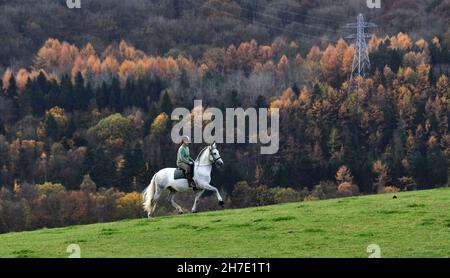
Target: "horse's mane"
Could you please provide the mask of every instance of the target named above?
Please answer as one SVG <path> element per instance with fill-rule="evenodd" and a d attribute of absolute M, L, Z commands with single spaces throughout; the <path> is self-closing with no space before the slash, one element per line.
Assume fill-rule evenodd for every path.
<path fill-rule="evenodd" d="M 209 146 L 204 147 L 202 150 L 201 150 L 197 156 L 196 160 L 197 162 L 203 153 Z"/>

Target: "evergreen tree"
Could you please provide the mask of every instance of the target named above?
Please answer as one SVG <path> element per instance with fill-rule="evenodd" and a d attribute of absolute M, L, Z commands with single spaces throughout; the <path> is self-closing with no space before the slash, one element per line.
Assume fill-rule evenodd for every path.
<path fill-rule="evenodd" d="M 43 91 L 39 89 L 31 93 L 31 105 L 33 113 L 35 116 L 40 117 L 45 113 L 46 108 L 44 95 Z"/>
<path fill-rule="evenodd" d="M 171 115 L 173 110 L 173 107 L 171 99 L 167 91 L 165 91 L 162 96 L 160 102 L 160 110 L 168 115 Z"/>
<path fill-rule="evenodd" d="M 161 93 L 164 89 L 163 83 L 159 77 L 155 77 L 149 82 L 148 95 L 150 98 L 150 102 L 159 101 L 161 94 Z"/>
<path fill-rule="evenodd" d="M 122 112 L 123 107 L 121 101 L 122 103 L 122 93 L 120 85 L 120 81 L 116 78 L 113 78 L 110 89 L 109 102 L 109 104 L 114 111 L 119 113 Z"/>
<path fill-rule="evenodd" d="M 132 97 L 131 99 L 134 90 L 134 86 L 133 81 L 129 78 L 128 78 L 125 84 L 125 86 L 122 90 L 121 97 L 121 103 L 122 109 L 133 106 L 132 102 L 131 104 L 132 99 Z"/>
<path fill-rule="evenodd" d="M 9 99 L 16 99 L 18 95 L 17 90 L 18 90 L 17 87 L 16 80 L 13 74 L 12 73 L 9 79 L 9 85 L 7 89 L 6 90 L 6 94 Z"/>
<path fill-rule="evenodd" d="M 47 113 L 45 123 L 45 127 L 46 135 L 55 141 L 58 140 L 59 136 L 59 128 L 58 124 L 51 113 Z"/>
<path fill-rule="evenodd" d="M 97 106 L 100 110 L 101 109 L 108 107 L 110 104 L 110 91 L 108 86 L 106 82 L 102 82 L 102 84 L 100 88 L 97 88 L 96 93 L 96 100 Z"/>
<path fill-rule="evenodd" d="M 256 103 L 256 109 L 263 108 L 268 108 L 268 105 L 265 97 L 261 95 L 260 94 L 257 98 Z"/>
<path fill-rule="evenodd" d="M 439 185 L 443 185 L 447 184 L 448 172 L 448 167 L 447 160 L 440 149 L 440 148 L 435 137 L 431 137 L 428 143 L 428 148 L 426 160 L 427 170 L 427 177 L 428 175 L 427 182 L 428 182 L 427 187 L 431 187 Z"/>
<path fill-rule="evenodd" d="M 86 111 L 91 103 L 91 102 L 95 97 L 94 93 L 94 89 L 93 89 L 91 84 L 89 82 L 86 86 L 85 91 L 85 100 L 84 106 L 85 104 L 85 109 Z"/>
<path fill-rule="evenodd" d="M 426 171 L 427 167 L 426 163 L 426 159 L 420 150 L 420 143 L 417 138 L 410 134 L 409 135 L 406 142 L 406 155 L 408 164 L 407 164 L 409 176 L 413 177 L 417 184 L 423 187 L 427 185 L 426 176 L 427 178 Z"/>
<path fill-rule="evenodd" d="M 7 89 L 6 90 L 6 94 L 7 98 L 11 101 L 12 108 L 11 106 L 11 114 L 9 115 L 9 119 L 10 119 L 12 123 L 14 123 L 19 119 L 19 115 L 20 111 L 18 97 L 18 90 L 16 82 L 16 80 L 13 74 L 11 74 L 11 76 L 9 80 L 9 85 Z"/>
<path fill-rule="evenodd" d="M 53 107 L 57 106 L 59 107 L 63 107 L 63 103 L 61 97 L 61 90 L 60 92 L 61 87 L 55 82 L 54 84 L 51 84 L 47 98 L 47 107 Z"/>
<path fill-rule="evenodd" d="M 74 107 L 75 99 L 73 84 L 69 75 L 63 75 L 61 79 L 60 85 L 61 105 L 65 110 L 69 112 L 73 111 Z"/>
<path fill-rule="evenodd" d="M 382 41 L 379 45 L 377 50 L 369 54 L 371 63 L 371 71 L 372 75 L 375 71 L 379 70 L 377 71 L 383 72 L 383 70 L 385 66 L 390 64 L 391 54 L 392 56 L 392 51 L 389 47 L 390 45 L 390 41 L 388 38 L 386 41 Z"/>
<path fill-rule="evenodd" d="M 114 161 L 109 155 L 103 147 L 99 146 L 100 147 L 89 147 L 86 154 L 84 164 L 85 172 L 88 173 L 97 186 L 102 187 L 110 187 L 115 185 L 116 179 L 116 169 Z"/>
<path fill-rule="evenodd" d="M 142 91 L 140 88 L 142 87 L 141 80 L 140 80 L 137 85 L 133 80 L 127 80 L 127 84 L 125 86 L 125 91 L 128 96 L 129 96 L 129 105 L 131 106 L 143 108 L 145 107 L 145 100 L 143 96 L 142 95 Z"/>
<path fill-rule="evenodd" d="M 49 108 L 46 101 L 48 92 L 50 86 L 47 81 L 47 79 L 44 73 L 40 72 L 37 79 L 27 84 L 27 88 L 26 92 L 30 100 L 31 108 L 33 115 L 39 117 L 43 116 L 47 108 Z"/>
<path fill-rule="evenodd" d="M 75 78 L 74 92 L 75 102 L 75 109 L 79 110 L 86 111 L 88 107 L 92 93 L 91 88 L 90 86 L 85 87 L 85 82 L 81 72 L 78 72 Z"/>
<path fill-rule="evenodd" d="M 45 74 L 41 70 L 36 80 L 37 82 L 37 87 L 45 94 L 43 95 L 47 94 L 47 93 L 49 89 L 49 83 Z"/>
<path fill-rule="evenodd" d="M 128 191 L 137 190 L 134 188 L 130 188 L 133 182 L 133 179 L 140 175 L 145 168 L 145 163 L 142 150 L 140 144 L 138 144 L 133 148 L 128 147 L 125 152 L 124 155 L 125 164 L 121 172 L 121 179 L 120 188 L 124 191 Z"/>
<path fill-rule="evenodd" d="M 150 107 L 148 114 L 148 115 L 144 124 L 144 136 L 146 136 L 150 134 L 152 124 L 155 119 L 161 112 L 157 104 L 158 103 L 153 102 Z"/>
<path fill-rule="evenodd" d="M 0 118 L 0 133 L 1 135 L 5 135 L 5 129 L 4 124 L 2 118 Z"/>
<path fill-rule="evenodd" d="M 184 68 L 181 72 L 180 81 L 180 85 L 182 89 L 186 91 L 189 90 L 190 86 L 190 84 L 187 72 Z"/>
<path fill-rule="evenodd" d="M 69 121 L 66 128 L 64 135 L 67 138 L 72 138 L 73 135 L 76 130 L 77 129 L 76 124 L 73 118 L 74 117 L 70 117 Z"/>
<path fill-rule="evenodd" d="M 402 57 L 397 49 L 393 49 L 391 52 L 391 55 L 389 61 L 389 66 L 395 74 L 396 73 L 397 73 L 402 63 Z"/>

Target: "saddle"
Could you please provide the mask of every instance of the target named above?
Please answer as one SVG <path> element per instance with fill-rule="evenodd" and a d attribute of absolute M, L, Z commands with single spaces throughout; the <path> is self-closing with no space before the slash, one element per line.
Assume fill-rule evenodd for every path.
<path fill-rule="evenodd" d="M 185 179 L 187 179 L 186 175 L 184 170 L 180 168 L 176 168 L 174 172 L 174 180 Z M 191 172 L 193 176 L 194 174 L 194 167 L 195 166 L 191 165 Z"/>

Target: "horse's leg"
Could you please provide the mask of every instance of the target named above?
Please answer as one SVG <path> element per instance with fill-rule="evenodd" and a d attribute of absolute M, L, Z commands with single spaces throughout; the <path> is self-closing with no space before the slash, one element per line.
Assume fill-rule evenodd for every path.
<path fill-rule="evenodd" d="M 172 205 L 178 212 L 180 214 L 182 214 L 184 212 L 181 206 L 176 203 L 174 199 L 177 192 L 171 190 L 169 194 L 168 199 Z"/>
<path fill-rule="evenodd" d="M 200 190 L 196 195 L 193 206 L 191 211 L 192 213 L 196 213 L 197 211 L 197 205 L 198 201 L 202 195 L 205 191 L 206 190 Z"/>
<path fill-rule="evenodd" d="M 203 189 L 215 192 L 217 198 L 219 202 L 219 204 L 222 208 L 224 205 L 224 203 L 222 198 L 220 194 L 218 189 L 216 187 L 212 186 L 209 184 L 203 185 L 202 183 L 201 188 Z"/>
<path fill-rule="evenodd" d="M 152 200 L 152 206 L 151 210 L 148 215 L 149 217 L 153 216 L 154 213 L 156 209 L 158 200 L 160 198 L 161 194 L 161 189 L 157 187 L 155 191 L 155 193 Z"/>

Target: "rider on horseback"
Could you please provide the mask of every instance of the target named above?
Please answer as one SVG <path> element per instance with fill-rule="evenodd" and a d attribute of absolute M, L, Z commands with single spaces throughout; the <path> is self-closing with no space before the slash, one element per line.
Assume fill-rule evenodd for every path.
<path fill-rule="evenodd" d="M 189 151 L 189 147 L 188 146 L 190 142 L 190 138 L 186 135 L 182 137 L 182 143 L 178 150 L 177 155 L 177 166 L 185 172 L 186 177 L 188 181 L 189 186 L 195 188 L 195 185 L 193 181 L 192 170 L 192 165 L 194 164 L 194 160 L 190 157 Z"/>

